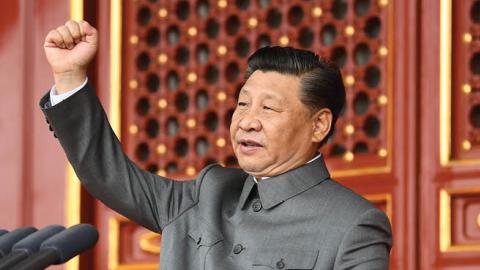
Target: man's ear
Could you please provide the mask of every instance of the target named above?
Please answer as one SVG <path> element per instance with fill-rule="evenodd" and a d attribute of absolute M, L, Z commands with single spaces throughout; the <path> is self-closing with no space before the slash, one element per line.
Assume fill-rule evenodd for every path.
<path fill-rule="evenodd" d="M 329 132 L 331 128 L 332 122 L 332 118 L 333 118 L 331 110 L 327 108 L 323 108 L 317 112 L 312 116 L 313 131 L 312 136 L 312 142 L 319 143 L 326 137 Z"/>

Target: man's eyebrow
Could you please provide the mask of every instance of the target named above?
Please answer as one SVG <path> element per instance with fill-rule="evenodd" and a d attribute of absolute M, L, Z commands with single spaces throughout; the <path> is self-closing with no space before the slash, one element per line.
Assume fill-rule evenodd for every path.
<path fill-rule="evenodd" d="M 265 97 L 269 99 L 278 100 L 283 100 L 284 98 L 278 95 L 274 94 L 267 93 L 266 95 L 265 93 Z"/>
<path fill-rule="evenodd" d="M 248 89 L 244 88 L 241 88 L 240 93 L 239 91 L 239 95 L 243 94 L 247 94 L 248 96 L 249 92 Z"/>
<path fill-rule="evenodd" d="M 272 93 L 266 93 L 265 96 L 265 98 L 269 99 L 282 101 L 284 98 L 276 94 Z M 250 93 L 250 91 L 246 88 L 242 88 L 239 92 L 239 96 L 242 95 L 247 95 L 247 97 Z"/>

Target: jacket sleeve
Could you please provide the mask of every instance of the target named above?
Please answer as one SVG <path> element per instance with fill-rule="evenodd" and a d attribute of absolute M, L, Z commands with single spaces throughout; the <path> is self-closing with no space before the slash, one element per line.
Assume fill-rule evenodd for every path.
<path fill-rule="evenodd" d="M 83 186 L 95 197 L 114 210 L 134 221 L 153 231 L 160 232 L 167 223 L 195 204 L 197 200 L 196 189 L 197 181 L 175 181 L 152 174 L 136 166 L 125 154 L 119 141 L 112 130 L 105 113 L 93 89 L 88 83 L 85 88 L 53 107 L 49 107 L 49 101 L 48 94 L 41 99 L 40 105 L 55 135 L 59 140 L 67 156 Z M 202 178 L 202 172 L 198 179 Z"/>
<path fill-rule="evenodd" d="M 336 270 L 342 270 L 346 269 L 353 270 L 385 270 L 389 269 L 389 257 L 392 244 L 391 229 L 389 221 L 385 214 L 376 208 L 372 208 L 361 215 L 356 222 L 345 235 L 339 247 L 334 268 Z"/>

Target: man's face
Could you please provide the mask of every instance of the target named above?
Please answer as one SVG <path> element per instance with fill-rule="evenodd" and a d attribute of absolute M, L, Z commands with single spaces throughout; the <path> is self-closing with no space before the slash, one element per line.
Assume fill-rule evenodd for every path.
<path fill-rule="evenodd" d="M 306 107 L 300 100 L 300 92 L 301 82 L 299 77 L 292 75 L 286 75 L 276 72 L 265 72 L 256 70 L 248 79 L 239 94 L 237 106 L 233 115 L 230 128 L 232 145 L 240 166 L 243 170 L 256 177 L 272 176 L 280 174 L 300 166 L 310 160 L 317 150 L 318 142 L 312 139 L 315 124 Z"/>

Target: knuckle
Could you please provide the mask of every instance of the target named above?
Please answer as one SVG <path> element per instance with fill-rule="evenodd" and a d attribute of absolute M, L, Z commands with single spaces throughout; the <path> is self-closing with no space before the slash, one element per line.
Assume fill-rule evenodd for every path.
<path fill-rule="evenodd" d="M 67 22 L 66 26 L 71 29 L 76 29 L 78 26 L 77 22 L 71 20 Z"/>
<path fill-rule="evenodd" d="M 55 40 L 62 39 L 63 39 L 62 36 L 63 35 L 59 32 L 61 31 L 55 30 L 52 31 L 52 36 Z"/>
<path fill-rule="evenodd" d="M 66 26 L 64 25 L 62 25 L 58 27 L 57 26 L 56 30 L 61 33 L 62 33 L 66 30 Z"/>

